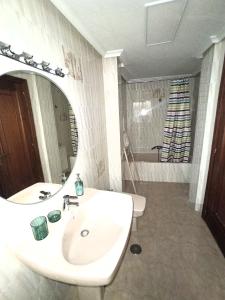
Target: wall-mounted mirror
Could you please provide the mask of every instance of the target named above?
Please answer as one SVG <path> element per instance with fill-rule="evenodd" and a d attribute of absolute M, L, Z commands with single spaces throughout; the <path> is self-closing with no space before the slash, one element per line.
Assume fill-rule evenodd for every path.
<path fill-rule="evenodd" d="M 76 159 L 78 143 L 78 135 L 75 116 L 67 99 L 61 90 L 52 82 L 39 74 L 15 71 L 17 72 L 11 72 L 0 77 L 0 196 L 10 200 L 10 197 L 22 190 L 39 182 L 62 184 L 67 179 L 70 174 Z M 38 197 L 33 202 L 37 202 Z M 32 203 L 31 198 L 29 203 Z"/>

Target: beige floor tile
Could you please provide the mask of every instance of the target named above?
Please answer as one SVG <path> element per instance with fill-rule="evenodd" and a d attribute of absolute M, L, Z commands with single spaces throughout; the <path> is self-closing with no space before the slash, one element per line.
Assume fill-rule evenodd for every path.
<path fill-rule="evenodd" d="M 106 289 L 105 296 L 105 300 L 199 300 L 225 300 L 225 260 L 205 223 L 199 214 L 195 212 L 188 201 L 188 185 L 175 183 L 150 183 L 142 182 L 137 184 L 138 193 L 146 197 L 146 208 L 144 216 L 140 218 L 138 224 L 139 228 L 138 232 L 132 232 L 127 250 L 120 268 L 113 282 Z M 132 255 L 129 248 L 132 243 L 139 243 L 142 247 L 142 253 L 139 255 Z M 131 182 L 125 182 L 124 187 L 124 191 L 133 193 Z"/>

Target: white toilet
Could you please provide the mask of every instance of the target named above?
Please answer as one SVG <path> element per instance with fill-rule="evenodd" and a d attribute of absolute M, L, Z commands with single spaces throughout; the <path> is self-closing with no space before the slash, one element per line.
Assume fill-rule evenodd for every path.
<path fill-rule="evenodd" d="M 146 198 L 143 196 L 142 196 L 135 194 L 130 194 L 128 195 L 132 196 L 133 204 L 133 214 L 132 227 L 132 231 L 137 231 L 138 227 L 138 222 L 137 218 L 143 215 L 145 209 L 146 203 Z"/>

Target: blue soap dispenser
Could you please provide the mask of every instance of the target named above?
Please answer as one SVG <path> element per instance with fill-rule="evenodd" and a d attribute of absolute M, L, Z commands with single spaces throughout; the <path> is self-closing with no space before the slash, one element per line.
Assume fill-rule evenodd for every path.
<path fill-rule="evenodd" d="M 77 177 L 75 183 L 75 187 L 76 195 L 78 196 L 82 196 L 84 193 L 83 181 L 80 179 L 80 175 L 78 172 Z"/>

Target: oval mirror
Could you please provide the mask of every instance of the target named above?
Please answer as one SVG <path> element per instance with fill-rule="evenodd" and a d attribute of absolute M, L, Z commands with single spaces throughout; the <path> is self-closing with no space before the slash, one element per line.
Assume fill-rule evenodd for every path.
<path fill-rule="evenodd" d="M 0 77 L 0 196 L 5 198 L 10 201 L 16 202 L 21 204 L 38 202 L 47 199 L 59 190 L 70 174 L 76 159 L 78 143 L 78 135 L 75 116 L 67 99 L 61 90 L 52 82 L 39 74 L 15 71 L 7 74 Z M 24 198 L 24 193 L 29 196 Z M 35 197 L 32 195 L 35 190 Z"/>

